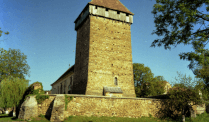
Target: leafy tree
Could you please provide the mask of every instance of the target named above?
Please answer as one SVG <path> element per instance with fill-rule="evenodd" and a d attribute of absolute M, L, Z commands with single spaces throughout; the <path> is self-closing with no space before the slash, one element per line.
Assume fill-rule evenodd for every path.
<path fill-rule="evenodd" d="M 165 80 L 163 76 L 156 76 L 155 78 L 159 81 L 164 81 Z"/>
<path fill-rule="evenodd" d="M 165 93 L 165 89 L 164 89 L 167 82 L 164 78 L 163 76 L 157 76 L 153 78 L 150 85 L 152 86 L 148 89 L 152 92 L 151 93 L 150 96 L 154 96 L 161 95 L 164 93 Z"/>
<path fill-rule="evenodd" d="M 193 84 L 195 84 L 199 81 L 192 81 L 192 78 L 189 76 L 188 78 L 185 73 L 184 77 L 180 72 L 177 71 L 178 77 L 180 78 L 176 78 L 175 76 L 175 80 L 179 82 L 179 85 L 178 83 L 174 83 L 176 84 L 172 87 L 180 86 L 179 87 L 185 88 L 194 89 L 195 85 Z"/>
<path fill-rule="evenodd" d="M 27 63 L 26 58 L 27 60 L 27 55 L 26 57 L 23 53 L 22 54 L 18 48 L 18 50 L 14 49 L 10 49 L 9 47 L 9 51 L 5 50 L 2 48 L 0 48 L 0 81 L 2 81 L 6 77 L 10 75 L 16 77 L 22 78 L 25 79 L 24 73 L 25 74 L 30 76 L 28 72 L 29 68 L 30 68 Z"/>
<path fill-rule="evenodd" d="M 209 86 L 209 57 L 206 56 L 209 56 L 209 50 L 206 51 L 202 54 L 201 54 L 204 60 L 203 60 L 202 64 L 196 64 L 200 67 L 198 69 L 197 67 L 194 71 L 194 75 L 195 74 L 197 78 L 202 78 L 204 81 L 204 85 L 205 83 L 208 88 Z"/>
<path fill-rule="evenodd" d="M 133 68 L 134 78 L 134 82 L 135 86 L 137 86 L 141 85 L 146 82 L 153 78 L 154 75 L 151 71 L 149 67 L 144 66 L 144 64 L 137 63 L 133 63 Z"/>
<path fill-rule="evenodd" d="M 154 77 L 154 75 L 151 71 L 149 67 L 144 66 L 144 64 L 137 63 L 133 63 L 133 72 L 134 76 L 135 92 L 137 97 L 140 97 L 151 96 L 149 95 L 154 96 L 160 94 L 162 94 L 164 91 L 164 89 L 162 85 L 161 84 L 164 79 L 163 76 L 160 76 Z"/>
<path fill-rule="evenodd" d="M 153 96 L 162 95 L 165 91 L 165 89 L 164 89 L 167 82 L 168 81 L 162 80 L 157 79 L 159 78 L 154 77 L 149 88 L 149 89 L 151 92 L 149 96 Z M 157 77 L 159 77 L 158 75 Z M 161 75 L 160 77 L 162 77 Z"/>
<path fill-rule="evenodd" d="M 153 77 L 153 73 L 151 71 L 149 67 L 145 67 L 144 64 L 137 63 L 133 63 L 133 68 L 134 80 L 135 88 L 136 96 L 139 97 L 150 94 L 149 93 L 145 93 L 145 92 L 149 92 L 147 90 L 147 88 L 145 84 L 149 82 Z"/>
<path fill-rule="evenodd" d="M 154 14 L 156 30 L 154 30 L 152 34 L 155 34 L 159 36 L 164 36 L 164 38 L 162 39 L 157 39 L 152 42 L 151 47 L 155 47 L 156 45 L 160 46 L 163 44 L 165 49 L 171 49 L 170 45 L 174 45 L 175 47 L 179 44 L 183 43 L 184 45 L 191 44 L 192 44 L 193 48 L 194 48 L 195 52 L 181 53 L 180 55 L 179 53 L 180 59 L 186 60 L 184 59 L 191 61 L 189 67 L 191 69 L 193 69 L 193 65 L 192 65 L 195 61 L 199 64 L 203 64 L 203 56 L 198 53 L 203 54 L 204 51 L 206 51 L 205 47 L 208 42 L 209 29 L 206 27 L 205 29 L 201 29 L 199 28 L 196 32 L 192 32 L 194 25 L 198 23 L 205 25 L 205 21 L 209 21 L 208 16 L 209 18 L 209 14 L 204 14 L 198 10 L 196 10 L 204 4 L 204 3 L 207 5 L 209 4 L 209 0 L 156 0 L 156 4 L 153 7 L 153 9 L 152 13 Z M 171 31 L 167 29 L 169 25 L 171 27 Z M 206 10 L 209 11 L 209 6 L 206 6 Z M 209 58 L 208 54 L 205 58 Z"/>
<path fill-rule="evenodd" d="M 199 93 L 196 88 L 198 88 L 192 84 L 197 83 L 201 83 L 201 81 L 193 81 L 191 84 L 192 79 L 189 75 L 189 77 L 183 76 L 179 73 L 177 71 L 179 79 L 176 78 L 174 79 L 180 83 L 174 83 L 176 84 L 172 87 L 174 88 L 169 89 L 169 93 L 168 91 L 169 97 L 170 99 L 168 100 L 172 103 L 170 104 L 173 105 L 177 111 L 182 113 L 182 118 L 184 122 L 185 120 L 185 110 L 186 106 L 191 102 L 189 101 L 193 101 L 195 103 L 192 105 L 199 105 L 205 103 L 205 102 L 200 99 Z"/>
<path fill-rule="evenodd" d="M 29 80 L 21 79 L 17 77 L 9 76 L 2 80 L 2 81 L 0 85 L 0 93 L 1 91 L 0 97 L 1 101 L 0 103 L 0 107 L 5 108 L 3 109 L 9 108 L 13 108 L 14 112 L 16 107 L 18 106 L 21 99 L 22 99 L 23 95 L 29 84 Z"/>

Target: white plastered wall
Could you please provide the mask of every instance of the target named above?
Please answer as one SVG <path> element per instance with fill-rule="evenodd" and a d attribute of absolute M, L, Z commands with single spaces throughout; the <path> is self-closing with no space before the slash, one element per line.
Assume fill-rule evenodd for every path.
<path fill-rule="evenodd" d="M 71 73 L 69 74 L 63 78 L 62 78 L 56 83 L 52 85 L 52 93 L 50 94 L 55 94 L 60 94 L 61 91 L 60 91 L 61 85 L 62 82 L 62 90 L 63 92 L 61 93 L 64 93 L 64 83 L 66 80 L 65 93 L 66 94 L 68 94 L 68 91 L 69 87 L 68 87 L 70 84 L 70 77 L 73 77 L 73 73 Z M 59 85 L 59 90 L 57 88 L 58 88 Z M 59 93 L 58 92 L 58 91 L 60 92 Z M 73 78 L 72 79 L 73 81 Z"/>

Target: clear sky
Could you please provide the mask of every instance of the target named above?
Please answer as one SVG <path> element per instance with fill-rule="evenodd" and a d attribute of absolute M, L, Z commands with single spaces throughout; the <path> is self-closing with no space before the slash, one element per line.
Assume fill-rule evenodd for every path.
<path fill-rule="evenodd" d="M 74 21 L 78 16 L 90 0 L 0 0 L 0 26 L 3 31 L 9 31 L 10 35 L 3 35 L 0 39 L 0 48 L 9 49 L 18 49 L 27 56 L 27 63 L 30 67 L 30 77 L 26 76 L 26 79 L 30 80 L 30 84 L 37 81 L 42 82 L 44 90 L 51 90 L 51 84 L 57 80 L 69 67 L 75 64 L 76 34 Z M 177 71 L 184 75 L 190 76 L 194 79 L 193 72 L 188 67 L 190 62 L 185 60 L 180 60 L 179 54 L 182 52 L 189 52 L 194 51 L 191 45 L 187 45 L 179 44 L 176 48 L 172 47 L 171 50 L 165 50 L 164 46 L 158 47 L 150 47 L 153 41 L 158 38 L 163 38 L 150 34 L 155 30 L 154 17 L 151 12 L 155 3 L 155 0 L 120 0 L 131 12 L 135 14 L 133 18 L 133 24 L 131 25 L 132 59 L 133 63 L 142 63 L 150 68 L 154 76 L 163 76 L 165 80 L 172 84 L 175 80 L 174 78 L 178 76 Z M 202 6 L 199 10 L 203 11 L 203 13 L 206 13 L 206 7 Z M 195 25 L 194 32 L 201 26 L 199 25 Z M 202 25 L 201 29 L 203 29 Z"/>

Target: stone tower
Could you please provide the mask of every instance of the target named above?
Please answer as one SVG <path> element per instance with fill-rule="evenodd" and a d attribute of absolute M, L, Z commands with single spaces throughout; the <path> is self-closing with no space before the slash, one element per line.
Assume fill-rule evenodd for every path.
<path fill-rule="evenodd" d="M 75 21 L 75 29 L 77 32 L 76 50 L 75 63 L 73 84 L 73 94 L 80 94 L 91 95 L 104 96 L 105 87 L 108 90 L 113 89 L 116 91 L 122 91 L 122 97 L 136 97 L 135 92 L 134 82 L 133 75 L 132 52 L 131 43 L 131 25 L 133 22 L 133 13 L 128 10 L 119 0 L 91 0 L 86 6 Z"/>

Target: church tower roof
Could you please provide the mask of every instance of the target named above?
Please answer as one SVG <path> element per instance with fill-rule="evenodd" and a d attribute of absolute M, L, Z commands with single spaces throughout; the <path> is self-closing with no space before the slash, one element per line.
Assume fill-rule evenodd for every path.
<path fill-rule="evenodd" d="M 75 21 L 74 20 L 75 25 L 75 29 L 76 31 L 89 15 L 94 16 L 99 16 L 101 17 L 110 19 L 124 22 L 130 24 L 134 23 L 133 22 L 133 16 L 134 14 L 127 9 L 120 1 L 121 0 L 91 0 L 84 8 Z"/>
<path fill-rule="evenodd" d="M 119 0 L 90 0 L 92 1 L 88 3 L 90 4 L 100 6 L 111 9 L 120 11 L 131 14 L 131 15 L 135 15 L 127 9 Z"/>

